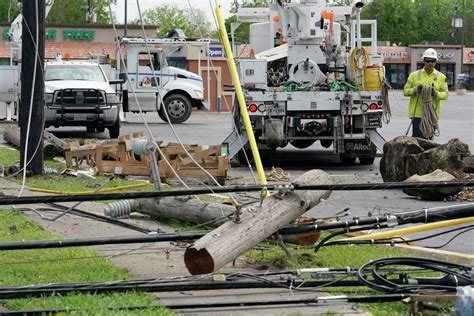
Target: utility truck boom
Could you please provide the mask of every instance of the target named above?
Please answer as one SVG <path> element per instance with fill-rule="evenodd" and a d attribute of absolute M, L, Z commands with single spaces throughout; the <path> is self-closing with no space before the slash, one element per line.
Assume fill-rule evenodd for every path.
<path fill-rule="evenodd" d="M 382 57 L 377 54 L 376 27 L 376 20 L 360 20 L 360 13 L 363 3 L 358 1 L 353 7 L 336 7 L 328 6 L 325 0 L 273 0 L 270 6 L 272 14 L 267 23 L 273 24 L 266 30 L 276 30 L 276 33 L 268 33 L 276 47 L 257 52 L 254 59 L 241 59 L 237 61 L 240 79 L 243 86 L 246 103 L 260 149 L 272 151 L 290 144 L 298 148 L 307 148 L 318 140 L 324 148 L 332 147 L 343 163 L 354 163 L 358 157 L 361 164 L 373 164 L 377 147 L 382 151 L 383 139 L 376 131 L 382 127 L 383 118 L 388 119 L 390 115 L 385 83 Z M 362 38 L 360 28 L 364 23 L 370 26 L 371 36 Z M 234 118 L 237 123 L 241 120 L 238 106 L 234 106 Z M 233 134 L 245 134 L 240 124 L 236 124 L 237 129 Z M 262 11 L 256 11 L 260 20 Z M 256 29 L 261 32 L 263 26 Z M 245 17 L 249 19 L 248 10 Z"/>

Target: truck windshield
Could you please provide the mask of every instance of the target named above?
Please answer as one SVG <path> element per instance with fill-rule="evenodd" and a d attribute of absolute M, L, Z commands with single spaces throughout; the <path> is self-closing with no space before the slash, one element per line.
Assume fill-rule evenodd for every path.
<path fill-rule="evenodd" d="M 51 65 L 46 66 L 45 81 L 64 80 L 81 80 L 96 81 L 105 82 L 106 80 L 102 72 L 99 67 L 95 66 L 73 65 L 63 65 L 59 66 Z"/>

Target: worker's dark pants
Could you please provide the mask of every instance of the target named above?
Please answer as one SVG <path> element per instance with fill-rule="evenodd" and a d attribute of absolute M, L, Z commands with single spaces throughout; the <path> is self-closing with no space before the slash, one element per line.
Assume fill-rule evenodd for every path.
<path fill-rule="evenodd" d="M 425 138 L 422 133 L 420 129 L 421 119 L 422 118 L 412 118 L 412 136 L 415 137 L 421 138 Z"/>
<path fill-rule="evenodd" d="M 432 138 L 430 139 L 424 136 L 422 132 L 421 131 L 420 126 L 421 122 L 421 118 L 413 118 L 412 121 L 412 136 L 415 137 L 432 140 Z"/>

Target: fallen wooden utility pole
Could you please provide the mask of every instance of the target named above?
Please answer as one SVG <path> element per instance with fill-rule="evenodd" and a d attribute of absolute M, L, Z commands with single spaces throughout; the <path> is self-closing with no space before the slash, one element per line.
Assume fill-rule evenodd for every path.
<path fill-rule="evenodd" d="M 188 271 L 194 275 L 214 272 L 244 253 L 272 234 L 316 205 L 323 199 L 328 198 L 332 191 L 327 190 L 321 191 L 305 191 L 282 191 L 281 195 L 274 195 L 264 199 L 261 205 L 247 209 L 240 214 L 240 222 L 229 221 L 206 235 L 197 241 L 185 251 L 184 260 Z M 325 172 L 321 170 L 311 170 L 295 179 L 295 183 L 310 184 L 334 184 L 332 178 Z"/>
<path fill-rule="evenodd" d="M 198 224 L 205 224 L 208 226 L 216 227 L 221 225 L 230 220 L 236 220 L 236 212 L 238 207 L 210 201 L 194 199 L 182 200 L 183 199 L 163 198 L 161 199 L 153 198 L 128 200 L 132 207 L 131 211 L 138 212 L 144 214 L 160 218 L 173 219 Z M 283 242 L 301 245 L 313 245 L 319 238 L 320 233 L 315 231 L 297 234 L 281 236 Z M 302 225 L 313 221 L 316 219 L 306 216 L 300 216 L 294 226 Z M 240 210 L 245 212 L 244 207 Z"/>
<path fill-rule="evenodd" d="M 20 130 L 17 126 L 7 125 L 4 130 L 3 136 L 5 141 L 10 144 L 18 148 L 20 147 Z M 45 140 L 43 143 L 43 152 L 44 158 L 51 159 L 57 156 L 59 156 L 63 149 L 55 144 L 49 142 Z"/>
<path fill-rule="evenodd" d="M 235 212 L 236 208 L 233 206 L 214 202 L 191 199 L 185 201 L 178 199 L 166 198 L 162 199 L 150 198 L 136 200 L 134 211 L 145 214 L 162 218 L 175 219 L 192 223 L 201 224 L 208 223 L 214 226 L 220 225 L 229 220 L 229 217 Z"/>

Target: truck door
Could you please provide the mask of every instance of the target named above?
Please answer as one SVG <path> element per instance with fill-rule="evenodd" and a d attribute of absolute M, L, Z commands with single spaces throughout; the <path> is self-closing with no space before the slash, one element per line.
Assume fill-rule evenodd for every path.
<path fill-rule="evenodd" d="M 135 77 L 132 81 L 136 92 L 138 101 L 142 110 L 146 112 L 151 111 L 157 111 L 156 105 L 161 103 L 157 101 L 158 88 L 167 82 L 167 78 L 163 75 L 161 73 L 160 52 L 155 51 L 151 51 L 151 55 L 150 57 L 146 51 L 139 51 L 136 55 L 136 73 L 131 73 L 129 74 Z M 140 111 L 134 97 L 131 94 L 129 97 L 129 111 Z M 154 67 L 155 73 L 155 77 L 153 72 Z M 151 63 L 154 63 L 152 69 Z"/>

